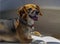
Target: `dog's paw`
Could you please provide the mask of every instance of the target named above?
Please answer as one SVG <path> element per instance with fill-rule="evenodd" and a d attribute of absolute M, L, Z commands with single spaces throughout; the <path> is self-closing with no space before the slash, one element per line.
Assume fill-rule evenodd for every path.
<path fill-rule="evenodd" d="M 41 33 L 37 31 L 33 31 L 35 32 L 32 32 L 32 34 L 37 36 L 41 36 Z"/>

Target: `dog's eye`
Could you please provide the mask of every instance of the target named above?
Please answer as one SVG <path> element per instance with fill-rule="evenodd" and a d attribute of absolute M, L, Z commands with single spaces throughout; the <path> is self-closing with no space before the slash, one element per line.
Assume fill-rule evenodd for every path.
<path fill-rule="evenodd" d="M 31 8 L 27 9 L 30 11 L 33 9 Z"/>

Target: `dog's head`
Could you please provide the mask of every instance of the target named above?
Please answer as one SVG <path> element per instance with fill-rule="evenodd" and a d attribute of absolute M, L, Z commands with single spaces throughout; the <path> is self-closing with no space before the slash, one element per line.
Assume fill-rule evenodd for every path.
<path fill-rule="evenodd" d="M 18 16 L 19 14 L 20 18 L 24 18 L 22 19 L 27 20 L 27 16 L 28 16 L 35 21 L 39 20 L 38 19 L 38 15 L 39 15 L 43 16 L 42 15 L 40 11 L 40 7 L 38 5 L 32 4 L 28 4 L 26 5 L 25 5 L 22 7 L 18 9 Z"/>

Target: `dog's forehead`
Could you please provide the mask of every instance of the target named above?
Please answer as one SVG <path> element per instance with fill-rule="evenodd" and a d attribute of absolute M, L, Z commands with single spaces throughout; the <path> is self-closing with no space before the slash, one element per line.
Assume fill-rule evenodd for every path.
<path fill-rule="evenodd" d="M 28 4 L 24 6 L 28 9 L 29 8 L 36 8 L 37 6 L 33 4 Z"/>

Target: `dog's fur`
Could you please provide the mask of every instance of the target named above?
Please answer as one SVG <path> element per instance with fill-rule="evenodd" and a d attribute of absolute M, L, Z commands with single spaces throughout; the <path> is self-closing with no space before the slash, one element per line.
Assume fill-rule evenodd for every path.
<path fill-rule="evenodd" d="M 38 5 L 32 4 L 28 4 L 26 5 L 25 5 L 19 8 L 18 11 L 18 15 L 19 17 L 14 24 L 15 30 L 16 30 L 15 34 L 9 35 L 4 35 L 6 36 L 1 35 L 4 36 L 0 38 L 0 40 L 11 41 L 19 40 L 21 43 L 30 43 L 32 41 L 31 34 L 30 34 L 32 30 L 34 27 L 32 27 L 32 28 L 28 26 L 21 23 L 19 19 L 21 18 L 27 22 L 27 24 L 31 25 L 34 24 L 34 20 L 28 17 L 30 16 L 28 15 L 29 13 L 28 9 L 31 8 L 33 9 L 31 10 L 38 10 L 39 11 L 39 15 L 43 16 L 42 15 L 40 11 L 40 7 Z M 1 24 L 0 28 L 1 26 L 3 27 L 5 26 L 3 26 Z M 1 30 L 2 29 L 1 27 L 0 29 Z M 8 32 L 9 32 L 9 31 L 8 30 Z"/>

